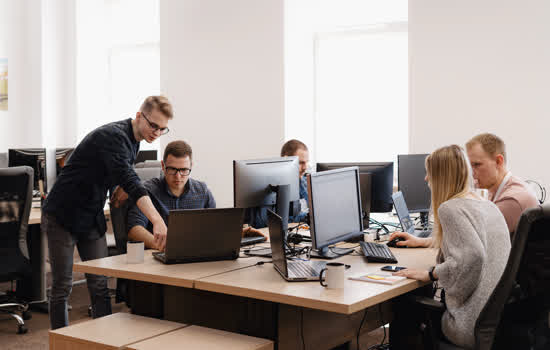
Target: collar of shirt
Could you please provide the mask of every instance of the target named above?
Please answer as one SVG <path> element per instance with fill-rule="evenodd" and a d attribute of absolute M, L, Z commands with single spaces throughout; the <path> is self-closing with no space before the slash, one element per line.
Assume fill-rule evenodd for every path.
<path fill-rule="evenodd" d="M 170 197 L 175 198 L 180 198 L 186 194 L 189 190 L 191 179 L 192 178 L 189 178 L 184 187 L 184 189 L 182 193 L 179 197 L 174 195 L 171 191 L 166 181 L 164 175 L 161 179 L 165 191 Z"/>
<path fill-rule="evenodd" d="M 505 186 L 510 179 L 512 175 L 512 174 L 509 170 L 506 174 L 494 195 L 492 201 L 495 202 L 499 198 L 503 191 Z"/>

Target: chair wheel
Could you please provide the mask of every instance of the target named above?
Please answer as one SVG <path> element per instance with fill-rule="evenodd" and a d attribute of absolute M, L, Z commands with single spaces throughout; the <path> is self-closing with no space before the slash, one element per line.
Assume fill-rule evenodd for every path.
<path fill-rule="evenodd" d="M 23 320 L 28 320 L 32 319 L 32 313 L 29 311 L 24 311 L 23 313 L 22 311 L 22 316 Z"/>
<path fill-rule="evenodd" d="M 23 325 L 18 325 L 17 335 L 18 334 L 26 334 L 28 331 L 28 329 Z"/>
<path fill-rule="evenodd" d="M 88 308 L 88 316 L 91 317 L 92 317 L 92 308 L 91 304 Z"/>

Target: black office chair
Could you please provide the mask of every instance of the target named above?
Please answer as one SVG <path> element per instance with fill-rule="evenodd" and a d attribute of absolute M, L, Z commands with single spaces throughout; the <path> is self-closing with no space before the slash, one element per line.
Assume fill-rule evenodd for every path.
<path fill-rule="evenodd" d="M 550 225 L 550 204 L 528 209 L 522 214 L 516 230 L 508 262 L 502 276 L 481 312 L 476 322 L 474 331 L 476 343 L 474 349 L 479 350 L 504 349 L 533 349 L 532 345 L 527 337 L 517 338 L 518 325 L 527 325 L 531 329 L 544 317 L 548 317 L 550 294 Z M 456 350 L 463 349 L 442 339 L 434 339 L 435 333 L 429 321 L 426 331 L 432 338 L 429 342 L 434 344 L 434 348 L 441 350 Z M 438 309 L 443 310 L 443 304 L 417 296 L 416 301 L 432 310 Z M 518 310 L 522 310 L 522 314 L 518 314 Z"/>
<path fill-rule="evenodd" d="M 110 205 L 110 211 L 113 228 L 118 254 L 125 254 L 127 250 L 128 229 L 127 224 L 127 216 L 129 208 L 129 204 L 128 201 L 117 208 Z M 158 165 L 158 167 L 152 167 L 148 166 L 139 168 L 136 163 L 135 171 L 140 178 L 142 182 L 160 176 L 162 172 L 160 166 L 160 162 L 150 162 Z M 128 301 L 127 292 L 127 280 L 118 278 L 117 283 L 115 302 Z M 137 163 L 141 165 L 145 163 Z"/>
<path fill-rule="evenodd" d="M 32 199 L 33 180 L 34 170 L 27 166 L 4 168 L 0 169 L 0 282 L 20 281 L 31 276 L 31 267 L 27 244 L 27 229 Z M 0 304 L 0 311 L 9 314 L 18 321 L 18 334 L 27 333 L 24 320 L 32 318 L 28 308 L 28 302 L 20 300 L 12 293 L 8 293 L 4 298 L 6 302 Z M 21 312 L 21 316 L 16 313 Z"/>

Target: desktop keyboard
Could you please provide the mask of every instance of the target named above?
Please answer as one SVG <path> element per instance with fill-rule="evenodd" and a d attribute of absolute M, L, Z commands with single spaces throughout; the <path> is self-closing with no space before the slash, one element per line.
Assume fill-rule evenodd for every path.
<path fill-rule="evenodd" d="M 366 242 L 362 241 L 359 242 L 364 255 L 369 262 L 395 263 L 397 263 L 397 260 L 389 248 L 385 244 L 381 244 L 370 242 Z"/>
<path fill-rule="evenodd" d="M 293 277 L 300 277 L 319 276 L 320 270 L 326 266 L 326 262 L 322 261 L 311 261 L 311 265 L 309 262 L 297 261 L 288 261 L 287 266 L 289 271 Z"/>

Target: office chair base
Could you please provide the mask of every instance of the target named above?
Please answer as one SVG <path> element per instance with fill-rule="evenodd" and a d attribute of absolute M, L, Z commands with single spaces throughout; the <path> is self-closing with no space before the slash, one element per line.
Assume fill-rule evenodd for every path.
<path fill-rule="evenodd" d="M 28 332 L 28 330 L 25 325 L 24 321 L 24 317 L 22 317 L 17 314 L 16 313 L 5 310 L 0 310 L 1 311 L 8 314 L 16 320 L 18 324 L 17 334 L 24 334 Z M 29 312 L 25 310 L 24 312 L 23 310 L 23 315 L 27 314 L 27 316 L 31 314 Z"/>

